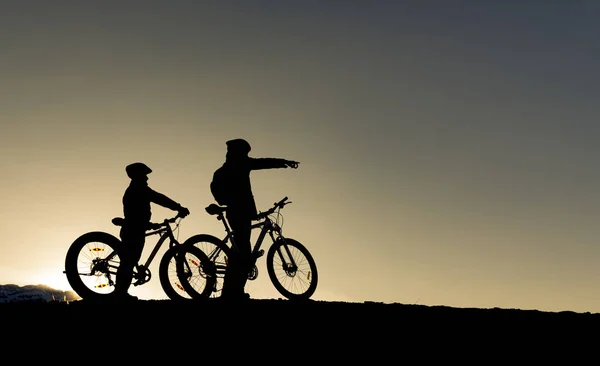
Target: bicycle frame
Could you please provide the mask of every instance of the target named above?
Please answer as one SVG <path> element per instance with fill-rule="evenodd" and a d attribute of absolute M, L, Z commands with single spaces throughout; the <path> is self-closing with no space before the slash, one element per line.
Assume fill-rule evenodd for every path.
<path fill-rule="evenodd" d="M 273 241 L 277 240 L 273 232 L 278 232 L 278 228 L 270 219 L 266 218 L 262 221 L 251 225 L 251 230 L 255 230 L 260 228 L 261 230 L 252 250 L 251 253 L 255 254 L 259 251 L 266 236 L 268 234 Z M 227 232 L 226 236 L 222 239 L 224 243 L 231 242 L 231 247 L 233 251 L 235 247 L 234 231 L 232 230 L 224 217 L 218 218 L 223 222 L 226 232 Z"/>
<path fill-rule="evenodd" d="M 159 228 L 150 230 L 145 233 L 145 237 L 156 235 L 160 236 L 158 240 L 155 244 L 153 250 L 147 258 L 144 264 L 137 263 L 135 267 L 138 272 L 134 272 L 135 286 L 146 283 L 150 280 L 141 274 L 147 270 L 163 244 L 168 238 L 169 242 L 169 248 L 179 244 L 173 233 L 170 223 L 176 222 L 177 216 L 170 219 L 165 219 L 161 224 L 151 224 L 154 226 L 160 226 Z M 105 258 L 104 262 L 109 263 L 114 256 L 118 254 L 120 247 Z M 116 218 L 111 222 L 118 226 L 123 226 L 123 220 Z M 92 273 L 95 271 L 92 268 Z"/>
<path fill-rule="evenodd" d="M 260 229 L 260 232 L 253 247 L 251 252 L 253 261 L 252 265 L 254 265 L 256 260 L 263 254 L 260 249 L 267 235 L 268 234 L 274 244 L 278 239 L 283 238 L 281 231 L 281 227 L 269 217 L 276 209 L 279 210 L 286 204 L 287 196 L 284 199 L 277 203 L 270 209 L 258 215 L 260 221 L 251 225 L 250 229 L 253 230 Z M 225 218 L 224 211 L 217 214 L 217 219 L 221 221 L 225 228 L 226 234 L 222 241 L 226 244 L 231 241 L 230 250 L 236 250 L 235 241 L 234 239 L 235 233 L 231 228 Z M 288 245 L 283 245 L 291 263 L 287 266 L 291 268 L 296 268 L 296 263 L 287 246 Z M 278 254 L 283 262 L 285 261 L 280 252 Z M 209 254 L 209 259 L 212 259 L 213 255 Z M 215 255 L 219 253 L 220 249 L 215 252 Z"/>
<path fill-rule="evenodd" d="M 179 244 L 176 238 L 174 237 L 172 229 L 167 220 L 163 224 L 164 226 L 158 229 L 148 232 L 144 235 L 147 237 L 154 235 L 160 235 L 160 236 L 153 249 L 146 261 L 143 265 L 146 268 L 151 264 L 153 260 L 165 241 L 169 238 L 169 248 Z"/>

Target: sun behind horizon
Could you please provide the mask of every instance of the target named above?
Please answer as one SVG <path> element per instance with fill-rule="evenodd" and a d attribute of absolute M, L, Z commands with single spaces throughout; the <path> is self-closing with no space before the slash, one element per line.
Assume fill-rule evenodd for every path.
<path fill-rule="evenodd" d="M 35 275 L 32 279 L 32 285 L 37 285 L 39 284 L 46 285 L 56 290 L 67 291 L 73 291 L 69 283 L 65 274 L 60 270 L 56 270 L 54 271 L 49 271 L 41 272 Z"/>

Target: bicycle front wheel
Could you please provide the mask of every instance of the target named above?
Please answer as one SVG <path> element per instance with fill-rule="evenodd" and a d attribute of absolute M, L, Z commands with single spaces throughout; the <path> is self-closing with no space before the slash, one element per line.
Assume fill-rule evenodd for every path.
<path fill-rule="evenodd" d="M 274 286 L 282 295 L 291 300 L 298 299 L 309 299 L 314 293 L 316 289 L 318 281 L 318 274 L 316 264 L 312 256 L 306 248 L 296 240 L 281 237 L 271 245 L 267 254 L 266 263 L 269 276 Z"/>
<path fill-rule="evenodd" d="M 177 301 L 208 298 L 213 291 L 215 279 L 214 267 L 204 252 L 194 246 L 177 245 L 167 250 L 161 260 L 159 267 L 159 276 L 162 288 L 170 299 Z"/>
<path fill-rule="evenodd" d="M 185 246 L 193 246 L 203 251 L 214 265 L 215 275 L 215 280 L 213 284 L 213 290 L 210 297 L 215 298 L 220 297 L 228 262 L 228 253 L 230 249 L 224 241 L 216 237 L 208 234 L 197 234 L 187 239 L 183 244 Z"/>
<path fill-rule="evenodd" d="M 114 254 L 121 245 L 121 241 L 113 235 L 103 232 L 90 232 L 80 236 L 72 243 L 67 252 L 65 262 L 65 272 L 68 281 L 74 291 L 83 299 L 98 299 L 106 297 L 114 292 L 114 286 L 116 282 L 116 273 L 120 263 L 120 259 L 118 254 Z"/>

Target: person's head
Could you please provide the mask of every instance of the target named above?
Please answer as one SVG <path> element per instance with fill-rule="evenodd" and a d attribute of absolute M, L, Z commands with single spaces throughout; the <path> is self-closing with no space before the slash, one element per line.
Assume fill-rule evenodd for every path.
<path fill-rule="evenodd" d="M 248 156 L 249 152 L 251 151 L 251 147 L 249 143 L 245 140 L 240 138 L 241 139 L 236 139 L 230 140 L 226 142 L 227 148 L 227 156 L 235 156 L 233 157 L 242 156 Z"/>
<path fill-rule="evenodd" d="M 133 180 L 146 179 L 147 179 L 147 175 L 151 173 L 152 171 L 148 166 L 143 163 L 139 162 L 138 162 L 130 164 L 126 168 L 126 172 L 129 178 Z"/>

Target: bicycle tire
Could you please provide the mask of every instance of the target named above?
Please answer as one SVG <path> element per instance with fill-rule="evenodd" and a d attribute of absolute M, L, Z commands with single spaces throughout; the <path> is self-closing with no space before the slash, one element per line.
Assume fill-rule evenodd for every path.
<path fill-rule="evenodd" d="M 193 246 L 198 248 L 205 253 L 214 266 L 215 276 L 215 281 L 213 284 L 213 289 L 210 297 L 215 298 L 220 297 L 226 269 L 228 262 L 228 254 L 230 250 L 226 243 L 222 240 L 212 235 L 206 234 L 197 234 L 187 239 L 183 244 L 185 246 Z"/>
<path fill-rule="evenodd" d="M 318 281 L 318 273 L 316 264 L 312 256 L 306 247 L 299 242 L 293 239 L 281 237 L 270 246 L 266 259 L 267 270 L 272 283 L 277 290 L 285 297 L 291 300 L 296 300 L 309 299 L 314 293 L 317 287 Z M 292 272 L 285 270 L 281 256 L 289 257 L 285 245 L 290 251 L 298 268 Z"/>
<path fill-rule="evenodd" d="M 196 247 L 192 246 L 177 245 L 168 249 L 163 256 L 159 265 L 159 274 L 160 282 L 164 292 L 171 300 L 180 301 L 204 299 L 210 297 L 215 282 L 213 267 L 206 254 Z"/>
<path fill-rule="evenodd" d="M 114 285 L 116 281 L 116 272 L 120 264 L 120 259 L 118 254 L 113 257 L 108 266 L 97 266 L 99 271 L 92 275 L 91 270 L 95 262 L 105 258 L 120 247 L 122 243 L 117 237 L 105 232 L 94 231 L 86 233 L 77 238 L 70 246 L 67 252 L 65 260 L 65 272 L 68 281 L 74 292 L 76 292 L 82 299 L 93 300 L 107 297 L 114 292 Z"/>

